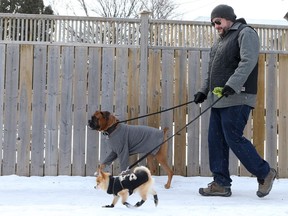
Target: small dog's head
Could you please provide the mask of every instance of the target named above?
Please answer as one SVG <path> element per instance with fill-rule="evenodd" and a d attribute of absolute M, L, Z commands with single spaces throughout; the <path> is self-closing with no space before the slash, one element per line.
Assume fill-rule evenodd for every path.
<path fill-rule="evenodd" d="M 108 187 L 111 174 L 106 172 L 102 171 L 102 169 L 98 169 L 97 173 L 96 174 L 96 184 L 95 189 L 101 189 L 107 191 Z"/>
<path fill-rule="evenodd" d="M 92 115 L 90 120 L 88 120 L 88 125 L 90 129 L 100 131 L 104 131 L 108 128 L 114 124 L 119 120 L 108 111 L 97 111 Z"/>

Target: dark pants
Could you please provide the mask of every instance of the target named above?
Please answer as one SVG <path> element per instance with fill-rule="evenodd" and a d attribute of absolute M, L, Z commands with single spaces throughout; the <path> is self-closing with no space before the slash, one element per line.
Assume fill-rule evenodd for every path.
<path fill-rule="evenodd" d="M 231 186 L 232 179 L 231 181 L 229 170 L 229 148 L 231 149 L 248 171 L 260 179 L 264 179 L 268 174 L 270 170 L 270 167 L 268 163 L 260 157 L 252 143 L 242 135 L 251 111 L 251 107 L 244 105 L 242 105 L 224 108 L 212 108 L 211 111 L 208 140 L 209 144 L 209 157 L 210 169 L 213 174 L 215 182 L 223 186 Z"/>

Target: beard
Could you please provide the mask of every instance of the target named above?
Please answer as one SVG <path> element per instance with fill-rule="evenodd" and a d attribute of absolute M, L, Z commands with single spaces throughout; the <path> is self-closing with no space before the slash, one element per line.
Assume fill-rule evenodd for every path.
<path fill-rule="evenodd" d="M 220 37 L 224 37 L 228 31 L 228 28 L 220 28 L 222 29 L 218 29 L 218 34 Z"/>

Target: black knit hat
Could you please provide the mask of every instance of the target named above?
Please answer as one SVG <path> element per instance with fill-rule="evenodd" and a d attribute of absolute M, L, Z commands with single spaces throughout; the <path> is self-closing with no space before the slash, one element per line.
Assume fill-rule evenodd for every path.
<path fill-rule="evenodd" d="M 215 18 L 217 17 L 222 18 L 224 18 L 231 21 L 235 21 L 237 16 L 235 14 L 233 8 L 227 5 L 222 4 L 217 6 L 212 10 L 211 15 L 211 21 Z"/>

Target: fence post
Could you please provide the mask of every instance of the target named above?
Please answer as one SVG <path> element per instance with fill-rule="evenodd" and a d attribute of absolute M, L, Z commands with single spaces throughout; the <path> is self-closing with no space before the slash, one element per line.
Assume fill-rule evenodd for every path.
<path fill-rule="evenodd" d="M 141 23 L 140 28 L 141 35 L 140 36 L 140 73 L 139 77 L 140 81 L 140 99 L 139 103 L 140 107 L 140 115 L 143 115 L 147 113 L 147 87 L 148 67 L 148 41 L 149 23 L 148 23 L 150 12 L 146 11 L 142 11 L 140 14 Z M 142 124 L 147 123 L 147 120 L 142 118 L 143 119 L 139 119 L 139 123 Z"/>

